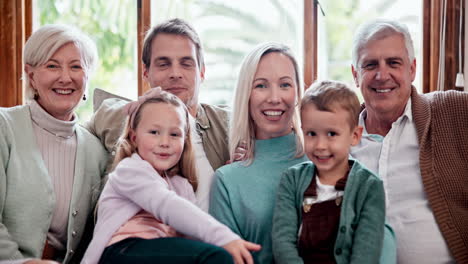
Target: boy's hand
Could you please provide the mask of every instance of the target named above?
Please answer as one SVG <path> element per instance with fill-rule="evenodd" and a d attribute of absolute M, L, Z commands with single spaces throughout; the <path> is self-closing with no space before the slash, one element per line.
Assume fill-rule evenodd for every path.
<path fill-rule="evenodd" d="M 262 246 L 240 239 L 231 242 L 223 246 L 223 248 L 229 252 L 232 256 L 234 260 L 235 264 L 252 264 L 254 263 L 251 255 L 249 251 L 258 251 L 262 248 L 260 247 Z"/>

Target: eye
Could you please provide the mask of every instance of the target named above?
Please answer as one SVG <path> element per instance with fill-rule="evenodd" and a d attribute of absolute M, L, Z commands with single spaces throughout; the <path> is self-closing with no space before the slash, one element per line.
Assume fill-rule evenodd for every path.
<path fill-rule="evenodd" d="M 181 135 L 182 134 L 178 132 L 174 132 L 170 134 L 172 137 L 180 137 Z"/>
<path fill-rule="evenodd" d="M 183 60 L 181 63 L 182 66 L 187 67 L 193 67 L 195 64 L 193 60 Z"/>
<path fill-rule="evenodd" d="M 333 131 L 331 131 L 327 133 L 327 137 L 328 136 L 332 137 L 337 136 L 337 133 Z"/>
<path fill-rule="evenodd" d="M 149 133 L 154 135 L 158 135 L 159 133 L 159 131 L 157 130 L 150 130 Z"/>
<path fill-rule="evenodd" d="M 59 66 L 55 64 L 48 64 L 47 63 L 46 68 L 53 69 L 59 68 Z"/>
<path fill-rule="evenodd" d="M 282 88 L 288 88 L 292 86 L 290 83 L 286 82 L 287 83 L 281 83 L 280 86 Z"/>
<path fill-rule="evenodd" d="M 397 66 L 401 65 L 400 61 L 395 60 L 391 60 L 389 63 L 390 66 L 393 67 L 399 67 Z"/>
<path fill-rule="evenodd" d="M 314 131 L 310 131 L 306 133 L 306 136 L 316 136 L 316 133 Z"/>
<path fill-rule="evenodd" d="M 266 85 L 262 83 L 258 84 L 257 84 L 253 87 L 256 88 L 266 88 Z"/>
<path fill-rule="evenodd" d="M 378 63 L 370 62 L 372 63 L 367 63 L 363 64 L 362 68 L 366 70 L 371 70 L 376 68 L 377 64 Z"/>
<path fill-rule="evenodd" d="M 73 65 L 70 67 L 74 70 L 81 70 L 82 68 L 82 66 L 80 65 Z"/>

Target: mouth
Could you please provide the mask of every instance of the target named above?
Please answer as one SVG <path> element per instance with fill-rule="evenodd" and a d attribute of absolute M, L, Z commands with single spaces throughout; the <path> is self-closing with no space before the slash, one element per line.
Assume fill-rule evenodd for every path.
<path fill-rule="evenodd" d="M 334 156 L 332 155 L 314 155 L 315 159 L 320 162 L 325 162 L 329 160 Z"/>
<path fill-rule="evenodd" d="M 381 94 L 388 93 L 392 92 L 395 88 L 386 88 L 384 89 L 380 88 L 371 88 L 374 92 L 379 93 L 383 93 Z"/>
<path fill-rule="evenodd" d="M 51 89 L 56 93 L 62 95 L 68 95 L 73 93 L 75 91 L 72 89 L 67 89 L 53 88 L 55 89 Z"/>
<path fill-rule="evenodd" d="M 187 90 L 185 87 L 170 87 L 166 89 L 164 89 L 164 90 L 171 93 L 177 93 Z"/>
<path fill-rule="evenodd" d="M 264 110 L 260 112 L 265 116 L 267 120 L 273 121 L 277 121 L 281 119 L 282 115 L 286 112 L 282 110 L 278 110 L 274 109 L 276 110 Z"/>
<path fill-rule="evenodd" d="M 168 159 L 171 155 L 172 154 L 166 153 L 155 153 L 158 158 L 163 159 Z"/>

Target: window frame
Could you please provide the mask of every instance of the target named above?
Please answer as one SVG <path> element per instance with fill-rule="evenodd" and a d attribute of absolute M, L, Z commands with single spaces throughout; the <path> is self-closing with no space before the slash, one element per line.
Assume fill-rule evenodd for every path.
<path fill-rule="evenodd" d="M 3 14 L 0 18 L 0 45 L 8 48 L 0 49 L 0 78 L 4 84 L 0 88 L 0 107 L 8 107 L 23 104 L 23 84 L 21 80 L 22 72 L 22 56 L 25 40 L 31 35 L 33 16 L 32 12 L 33 0 L 8 0 L 0 2 L 0 8 Z M 440 1 L 430 0 L 423 0 L 423 6 L 422 14 L 423 20 L 423 40 L 422 61 L 419 65 L 423 67 L 423 92 L 427 93 L 436 90 L 438 77 L 440 27 L 441 23 L 440 16 L 441 5 Z M 318 0 L 304 0 L 304 57 L 303 74 L 306 89 L 317 78 L 317 16 Z M 445 59 L 446 71 L 446 82 L 445 89 L 455 89 L 455 78 L 457 71 L 458 59 L 458 41 L 460 1 L 447 1 L 446 40 L 446 55 Z M 137 32 L 138 36 L 137 53 L 141 54 L 144 37 L 151 24 L 151 0 L 137 0 Z M 138 96 L 150 88 L 143 78 L 143 67 L 140 61 L 137 66 Z M 464 47 L 464 37 L 462 37 L 462 47 Z"/>

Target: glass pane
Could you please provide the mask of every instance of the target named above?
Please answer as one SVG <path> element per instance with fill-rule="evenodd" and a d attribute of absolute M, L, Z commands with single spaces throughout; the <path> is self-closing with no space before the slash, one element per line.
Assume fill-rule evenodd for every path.
<path fill-rule="evenodd" d="M 320 1 L 326 16 L 324 16 L 318 11 L 319 22 L 318 33 L 318 79 L 331 79 L 340 80 L 348 83 L 351 87 L 355 87 L 351 72 L 351 46 L 354 32 L 360 24 L 375 19 L 380 18 L 397 20 L 407 25 L 414 43 L 416 62 L 417 60 L 417 72 L 414 84 L 419 91 L 421 91 L 421 72 L 422 68 L 420 64 L 422 51 L 422 1 L 418 0 L 414 1 L 396 0 L 369 0 L 365 1 L 341 0 Z"/>
<path fill-rule="evenodd" d="M 187 20 L 196 30 L 200 36 L 205 52 L 205 61 L 206 66 L 205 79 L 200 92 L 200 102 L 215 104 L 227 104 L 231 103 L 232 94 L 235 87 L 240 65 L 244 56 L 257 44 L 266 41 L 275 41 L 283 43 L 291 47 L 296 55 L 300 65 L 302 65 L 303 47 L 303 0 L 282 1 L 274 0 L 239 0 L 235 1 L 217 0 L 159 0 L 152 2 L 152 26 L 169 18 L 178 17 Z"/>
<path fill-rule="evenodd" d="M 34 16 L 33 26 L 34 30 L 42 25 L 54 23 L 69 24 L 77 27 L 90 36 L 97 43 L 99 58 L 98 68 L 90 78 L 87 95 L 88 100 L 76 110 L 81 122 L 87 121 L 92 113 L 92 97 L 94 88 L 100 88 L 135 100 L 137 96 L 137 61 L 136 52 L 137 34 L 136 0 L 116 0 L 112 1 L 102 0 L 40 0 L 34 2 L 33 12 Z"/>

